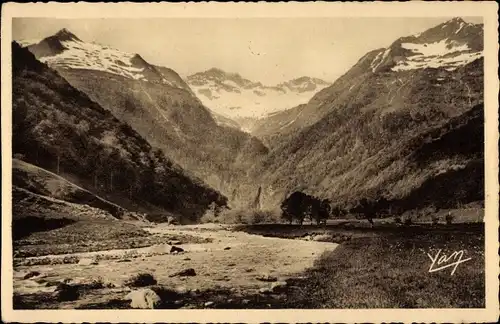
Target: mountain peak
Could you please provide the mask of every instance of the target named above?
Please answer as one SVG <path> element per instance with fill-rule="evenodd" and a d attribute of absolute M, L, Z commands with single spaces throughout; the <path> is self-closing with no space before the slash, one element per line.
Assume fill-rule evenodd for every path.
<path fill-rule="evenodd" d="M 446 22 L 448 23 L 467 23 L 460 17 L 455 17 L 450 20 Z"/>
<path fill-rule="evenodd" d="M 371 53 L 371 67 L 373 72 L 378 71 L 386 67 L 391 66 L 394 71 L 413 69 L 430 68 L 442 68 L 449 71 L 465 65 L 481 57 L 483 49 L 483 32 L 481 24 L 468 23 L 458 16 L 436 26 L 414 35 L 399 38 L 389 48 L 375 51 Z"/>
<path fill-rule="evenodd" d="M 450 30 L 454 31 L 461 30 L 465 27 L 475 25 L 465 21 L 460 17 L 455 17 L 437 26 L 443 29 Z"/>
<path fill-rule="evenodd" d="M 67 29 L 65 28 L 63 28 L 57 32 L 54 36 L 63 41 L 68 40 L 76 40 L 81 41 L 78 37 Z"/>
<path fill-rule="evenodd" d="M 210 69 L 206 71 L 206 73 L 213 74 L 227 74 L 226 72 L 219 68 L 214 67 L 210 68 Z"/>

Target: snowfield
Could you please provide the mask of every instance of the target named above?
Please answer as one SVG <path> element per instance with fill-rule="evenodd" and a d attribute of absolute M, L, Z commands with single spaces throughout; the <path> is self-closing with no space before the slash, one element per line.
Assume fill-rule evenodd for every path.
<path fill-rule="evenodd" d="M 140 68 L 134 67 L 131 61 L 134 56 L 133 54 L 127 53 L 105 46 L 93 43 L 87 43 L 75 40 L 61 42 L 66 49 L 61 53 L 54 56 L 44 57 L 39 60 L 53 66 L 71 69 L 86 69 L 106 72 L 137 80 L 141 80 L 148 81 L 143 74 L 144 68 Z"/>
<path fill-rule="evenodd" d="M 398 64 L 391 69 L 394 71 L 400 71 L 427 68 L 438 68 L 442 67 L 450 71 L 465 65 L 483 56 L 481 51 L 475 52 L 470 49 L 467 44 L 461 44 L 444 39 L 438 42 L 421 44 L 411 43 L 402 43 L 401 47 L 414 53 L 414 55 L 408 57 L 404 60 L 397 63 Z"/>
<path fill-rule="evenodd" d="M 228 118 L 243 118 L 247 117 L 260 118 L 270 114 L 294 107 L 298 105 L 307 103 L 315 93 L 329 85 L 317 85 L 315 89 L 311 91 L 307 91 L 307 83 L 296 85 L 290 85 L 273 87 L 259 86 L 249 88 L 241 87 L 231 80 L 226 80 L 219 82 L 212 80 L 206 80 L 201 86 L 196 82 L 190 82 L 190 86 L 200 99 L 202 103 L 216 113 Z"/>

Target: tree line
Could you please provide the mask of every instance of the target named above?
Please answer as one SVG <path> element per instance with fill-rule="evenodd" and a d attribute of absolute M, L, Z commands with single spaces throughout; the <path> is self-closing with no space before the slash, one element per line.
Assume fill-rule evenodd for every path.
<path fill-rule="evenodd" d="M 303 224 L 304 220 L 308 218 L 311 222 L 315 221 L 318 224 L 326 224 L 326 221 L 330 216 L 335 215 L 339 216 L 345 213 L 343 210 L 337 207 L 332 207 L 331 201 L 327 199 L 320 199 L 311 195 L 306 194 L 302 192 L 296 191 L 286 198 L 281 204 L 282 218 L 291 224 L 295 221 L 299 224 Z"/>
<path fill-rule="evenodd" d="M 387 199 L 383 197 L 377 200 L 373 200 L 364 198 L 359 200 L 355 205 L 345 208 L 339 206 L 333 205 L 329 199 L 323 199 L 298 191 L 291 193 L 281 204 L 282 219 L 291 224 L 295 222 L 299 224 L 303 224 L 304 220 L 308 219 L 312 222 L 316 222 L 317 225 L 326 224 L 326 220 L 329 218 L 341 217 L 349 214 L 353 214 L 366 219 L 373 225 L 373 219 L 386 215 L 390 215 L 392 211 L 390 203 Z"/>

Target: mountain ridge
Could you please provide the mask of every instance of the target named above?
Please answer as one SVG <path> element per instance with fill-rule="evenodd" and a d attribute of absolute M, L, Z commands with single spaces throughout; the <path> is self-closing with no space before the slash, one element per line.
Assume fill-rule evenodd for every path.
<path fill-rule="evenodd" d="M 52 68 L 56 70 L 73 86 L 83 92 L 122 121 L 129 124 L 142 136 L 155 147 L 162 148 L 173 161 L 214 188 L 227 195 L 233 192 L 238 179 L 244 178 L 248 168 L 255 157 L 267 153 L 267 148 L 257 139 L 239 130 L 217 122 L 213 114 L 194 94 L 190 88 L 174 70 L 148 63 L 140 55 L 122 52 L 103 45 L 98 45 L 77 41 L 62 41 L 66 51 L 50 56 L 38 56 Z M 51 36 L 27 48 L 37 56 L 39 49 L 45 47 L 44 43 Z"/>
<path fill-rule="evenodd" d="M 452 67 L 444 59 L 438 67 L 427 64 L 409 69 L 399 69 L 401 62 L 412 61 L 414 57 L 427 55 L 407 52 L 401 45 L 416 37 L 407 38 L 403 37 L 395 41 L 385 57 L 386 49 L 373 50 L 362 56 L 352 68 L 330 86 L 318 92 L 307 104 L 273 115 L 256 127 L 253 134 L 262 139 L 270 148 L 270 153 L 251 172 L 265 188 L 263 198 L 267 206 L 275 205 L 290 193 L 297 190 L 331 200 L 345 208 L 354 207 L 362 198 L 375 199 L 382 198 L 404 200 L 425 183 L 429 183 L 439 178 L 435 171 L 442 167 L 443 177 L 454 172 L 455 165 L 472 165 L 482 158 L 480 148 L 456 158 L 444 153 L 429 165 L 416 164 L 415 160 L 401 153 L 407 142 L 423 140 L 425 132 L 445 125 L 455 118 L 465 118 L 470 111 L 481 111 L 483 96 L 483 66 L 482 49 L 477 47 L 477 36 L 482 37 L 482 32 L 477 32 L 477 25 L 471 24 L 465 26 L 459 19 L 433 27 L 419 36 L 426 41 L 441 42 L 436 35 L 447 38 L 455 31 L 463 44 L 450 40 L 451 49 L 458 49 L 450 56 L 448 48 L 442 56 L 453 57 Z M 478 188 L 483 176 L 480 168 L 475 167 L 470 188 Z M 469 48 L 466 53 L 476 53 L 474 60 L 461 60 L 465 45 Z M 466 133 L 459 133 L 457 141 L 467 137 Z M 482 127 L 479 122 L 471 121 L 475 127 Z M 456 187 L 467 192 L 466 188 L 455 183 Z M 448 192 L 457 192 L 441 184 Z M 457 196 L 453 203 L 458 203 L 461 198 Z"/>
<path fill-rule="evenodd" d="M 454 18 L 416 35 L 400 37 L 385 48 L 381 48 L 370 51 L 364 55 L 343 75 L 330 86 L 320 91 L 314 95 L 305 107 L 288 109 L 263 119 L 258 121 L 252 130 L 252 134 L 264 140 L 268 145 L 272 145 L 270 139 L 285 136 L 309 125 L 313 124 L 329 112 L 334 95 L 342 97 L 336 101 L 348 102 L 357 96 L 356 92 L 374 75 L 381 75 L 381 79 L 395 72 L 402 77 L 389 80 L 390 84 L 386 84 L 384 89 L 379 89 L 385 92 L 392 91 L 391 95 L 393 99 L 395 93 L 406 86 L 403 81 L 408 75 L 417 74 L 426 69 L 441 69 L 452 71 L 460 68 L 481 58 L 483 38 L 482 24 L 475 24 L 467 23 L 460 18 Z M 438 52 L 432 54 L 420 53 L 416 50 L 438 43 Z M 422 47 L 415 48 L 410 46 L 411 42 L 423 44 Z M 271 127 L 265 124 L 269 122 L 277 126 Z M 446 49 L 447 44 L 452 47 Z M 376 88 L 380 88 L 377 84 Z"/>
<path fill-rule="evenodd" d="M 279 83 L 275 85 L 265 85 L 261 82 L 252 81 L 243 77 L 237 73 L 226 72 L 218 68 L 211 68 L 211 69 L 193 74 L 186 78 L 188 84 L 199 97 L 204 104 L 213 111 L 237 122 L 243 118 L 260 118 L 270 113 L 293 107 L 297 104 L 307 102 L 314 93 L 331 84 L 321 79 L 305 76 L 299 77 L 288 81 Z"/>
<path fill-rule="evenodd" d="M 126 209 L 139 212 L 149 212 L 154 211 L 166 214 L 178 214 L 184 222 L 192 222 L 198 220 L 212 201 L 221 206 L 227 204 L 227 198 L 198 179 L 187 176 L 185 172 L 165 157 L 162 151 L 155 149 L 128 125 L 121 122 L 107 110 L 68 83 L 60 74 L 36 59 L 32 53 L 12 42 L 13 65 L 13 154 L 21 157 L 23 161 L 52 172 L 118 206 L 128 205 Z M 28 190 L 32 190 L 29 172 L 28 177 L 16 177 L 14 185 Z"/>

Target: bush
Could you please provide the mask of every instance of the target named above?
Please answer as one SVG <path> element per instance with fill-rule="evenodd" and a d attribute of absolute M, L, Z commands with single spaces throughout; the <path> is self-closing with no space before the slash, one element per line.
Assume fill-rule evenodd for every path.
<path fill-rule="evenodd" d="M 99 278 L 95 279 L 88 283 L 84 284 L 81 285 L 81 288 L 90 290 L 93 289 L 100 289 L 104 288 L 110 284 L 105 285 L 103 280 L 101 277 L 97 277 Z"/>
<path fill-rule="evenodd" d="M 453 221 L 454 217 L 454 216 L 450 214 L 452 213 L 448 213 L 445 218 L 446 222 L 447 225 L 451 225 Z"/>
<path fill-rule="evenodd" d="M 417 217 L 421 219 L 426 219 L 430 218 L 433 219 L 433 215 L 435 215 L 438 211 L 438 210 L 435 206 L 431 205 L 419 210 L 421 211 L 417 213 Z"/>
<path fill-rule="evenodd" d="M 147 286 L 154 285 L 157 283 L 156 279 L 151 274 L 147 273 L 139 273 L 139 274 L 132 277 L 125 283 L 126 286 L 133 287 L 143 287 Z"/>
<path fill-rule="evenodd" d="M 59 283 L 56 289 L 56 293 L 58 301 L 73 301 L 78 299 L 80 295 L 79 288 L 78 286 L 70 285 L 69 285 L 65 283 Z"/>
<path fill-rule="evenodd" d="M 201 223 L 212 223 L 235 224 L 249 224 L 272 223 L 278 223 L 280 219 L 280 215 L 278 211 L 272 210 L 246 209 L 240 208 L 235 209 L 223 209 L 216 217 L 212 212 L 207 212 L 201 219 Z"/>
<path fill-rule="evenodd" d="M 434 213 L 431 217 L 433 226 L 434 225 L 437 225 L 439 222 L 439 216 L 435 214 Z"/>
<path fill-rule="evenodd" d="M 17 153 L 13 154 L 13 157 L 14 159 L 23 160 L 25 159 L 25 155 L 20 153 Z"/>
<path fill-rule="evenodd" d="M 207 212 L 200 218 L 200 222 L 203 223 L 219 223 L 219 221 L 218 219 L 213 213 Z"/>
<path fill-rule="evenodd" d="M 419 218 L 419 212 L 414 210 L 410 210 L 405 212 L 404 212 L 402 216 L 403 224 L 405 225 L 409 225 L 413 224 L 413 220 Z"/>
<path fill-rule="evenodd" d="M 394 218 L 394 222 L 397 224 L 402 224 L 402 220 L 400 216 L 395 216 Z"/>
<path fill-rule="evenodd" d="M 280 221 L 280 215 L 279 211 L 275 210 L 259 210 L 255 209 L 248 212 L 244 218 L 244 221 L 248 224 L 272 223 L 279 223 Z"/>

